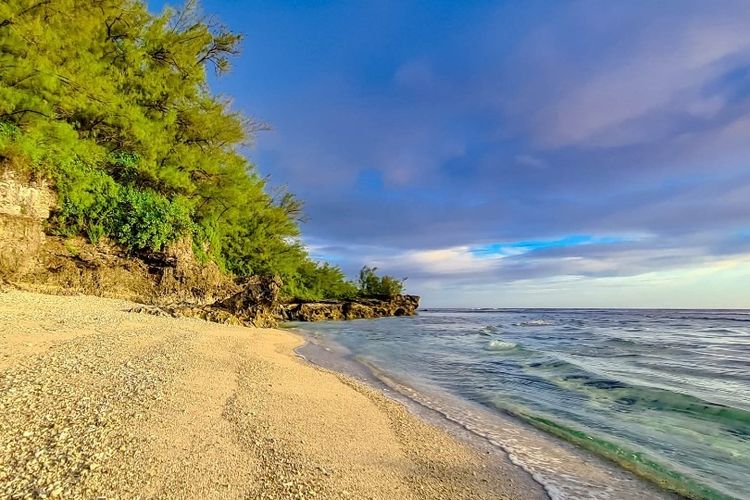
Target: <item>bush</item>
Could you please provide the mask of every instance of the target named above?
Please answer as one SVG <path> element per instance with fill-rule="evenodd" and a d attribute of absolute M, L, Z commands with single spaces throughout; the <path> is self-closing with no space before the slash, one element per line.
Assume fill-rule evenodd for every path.
<path fill-rule="evenodd" d="M 364 266 L 360 272 L 359 279 L 359 291 L 361 296 L 368 297 L 394 297 L 403 293 L 405 280 L 401 280 L 388 276 L 378 277 L 376 273 L 377 267 Z"/>
<path fill-rule="evenodd" d="M 294 274 L 288 277 L 283 291 L 286 299 L 293 299 L 310 301 L 331 299 L 332 300 L 342 300 L 355 298 L 358 293 L 356 285 L 346 279 L 340 268 L 326 263 L 315 263 L 308 259 L 302 263 Z"/>
<path fill-rule="evenodd" d="M 193 226 L 190 216 L 190 211 L 184 203 L 180 200 L 171 201 L 159 194 L 148 190 L 139 190 L 129 187 L 120 188 L 117 206 L 109 220 L 109 234 L 117 241 L 130 250 L 161 250 L 166 245 L 189 233 Z"/>
<path fill-rule="evenodd" d="M 106 234 L 111 227 L 111 219 L 118 206 L 119 192 L 119 186 L 111 177 L 99 170 L 91 167 L 79 160 L 62 163 L 55 174 L 60 207 L 55 220 L 55 231 L 61 234 L 68 235 L 79 233 L 85 233 L 92 242 L 96 243 L 100 237 Z"/>
<path fill-rule="evenodd" d="M 148 190 L 140 190 L 130 186 L 122 186 L 104 172 L 78 160 L 61 166 L 58 173 L 57 189 L 60 199 L 60 209 L 56 217 L 56 232 L 66 235 L 84 232 L 94 244 L 103 236 L 110 237 L 131 251 L 160 250 L 167 244 L 190 232 L 193 226 L 188 206 L 181 198 L 171 201 L 161 194 Z"/>

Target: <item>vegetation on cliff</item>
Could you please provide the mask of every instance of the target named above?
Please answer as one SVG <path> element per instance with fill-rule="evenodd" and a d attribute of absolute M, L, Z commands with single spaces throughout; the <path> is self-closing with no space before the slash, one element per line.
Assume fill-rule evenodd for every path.
<path fill-rule="evenodd" d="M 404 289 L 403 280 L 399 280 L 389 276 L 378 276 L 376 267 L 365 266 L 360 270 L 359 281 L 359 295 L 367 297 L 381 297 L 390 298 L 402 294 Z"/>
<path fill-rule="evenodd" d="M 379 292 L 376 287 L 401 292 L 401 282 L 390 278 L 387 285 L 369 278 L 360 288 L 347 280 L 339 268 L 312 261 L 298 238 L 302 204 L 287 191 L 271 191 L 241 150 L 263 125 L 231 109 L 228 100 L 211 92 L 206 79 L 211 71 L 220 76 L 229 69 L 230 58 L 238 53 L 241 36 L 199 15 L 195 2 L 188 2 L 182 10 L 167 10 L 155 16 L 141 0 L 10 0 L 0 3 L 0 167 L 52 181 L 60 202 L 50 221 L 50 231 L 63 235 L 83 234 L 93 242 L 107 236 L 134 253 L 159 250 L 181 238 L 190 237 L 198 257 L 216 262 L 224 271 L 238 276 L 277 275 L 283 279 L 285 296 L 307 299 L 332 299 Z"/>

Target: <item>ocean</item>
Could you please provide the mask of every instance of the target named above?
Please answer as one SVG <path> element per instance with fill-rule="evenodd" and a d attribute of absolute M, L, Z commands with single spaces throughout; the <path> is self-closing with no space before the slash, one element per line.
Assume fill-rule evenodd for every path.
<path fill-rule="evenodd" d="M 668 490 L 690 498 L 727 498 L 750 499 L 750 311 L 685 310 L 499 309 L 430 309 L 408 318 L 293 324 L 311 340 L 301 353 L 315 362 L 330 365 L 334 359 L 364 368 L 372 377 L 402 397 L 433 410 L 503 450 L 513 462 L 527 470 L 554 498 L 669 498 Z M 649 481 L 638 480 L 628 470 Z"/>

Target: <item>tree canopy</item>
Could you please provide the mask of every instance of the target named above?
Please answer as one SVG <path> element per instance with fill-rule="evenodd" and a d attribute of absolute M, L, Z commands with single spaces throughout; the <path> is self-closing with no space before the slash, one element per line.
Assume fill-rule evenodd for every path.
<path fill-rule="evenodd" d="M 182 237 L 191 236 L 197 255 L 236 275 L 275 274 L 282 276 L 287 294 L 310 298 L 339 298 L 358 293 L 337 267 L 312 262 L 299 239 L 300 201 L 284 190 L 271 195 L 264 180 L 241 152 L 263 125 L 231 109 L 228 100 L 211 92 L 207 78 L 210 72 L 220 75 L 229 70 L 231 57 L 238 54 L 242 36 L 199 14 L 196 3 L 190 1 L 181 9 L 152 14 L 140 0 L 6 0 L 0 4 L 0 166 L 53 181 L 60 200 L 50 229 L 60 234 L 85 234 L 94 242 L 108 236 L 133 252 L 159 250 Z"/>
<path fill-rule="evenodd" d="M 359 288 L 361 295 L 376 297 L 393 297 L 403 293 L 404 283 L 405 279 L 400 280 L 387 275 L 381 277 L 377 275 L 377 267 L 364 266 L 361 270 L 359 276 Z"/>

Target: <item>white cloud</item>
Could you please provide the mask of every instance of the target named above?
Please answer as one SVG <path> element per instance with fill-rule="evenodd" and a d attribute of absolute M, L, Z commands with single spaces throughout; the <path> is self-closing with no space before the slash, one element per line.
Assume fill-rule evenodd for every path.
<path fill-rule="evenodd" d="M 379 263 L 384 266 L 398 262 L 399 266 L 413 269 L 418 272 L 435 275 L 448 274 L 474 273 L 493 269 L 497 264 L 497 258 L 491 259 L 480 257 L 472 253 L 470 247 L 465 246 L 451 248 L 430 250 L 421 250 L 409 251 L 380 260 Z"/>

